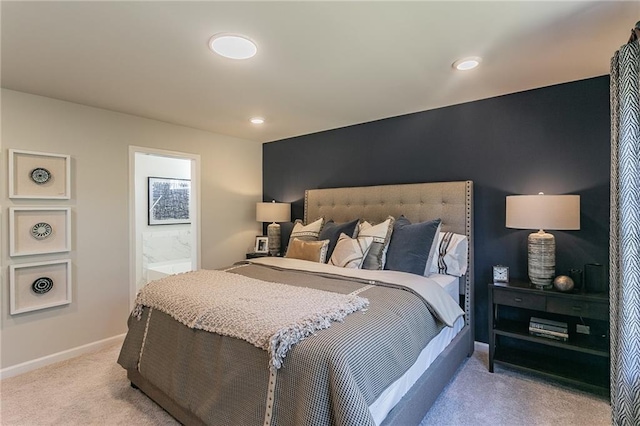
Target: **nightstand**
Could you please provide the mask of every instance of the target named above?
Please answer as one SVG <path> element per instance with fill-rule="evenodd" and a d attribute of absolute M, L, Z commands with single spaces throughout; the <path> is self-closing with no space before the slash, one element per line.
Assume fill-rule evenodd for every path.
<path fill-rule="evenodd" d="M 540 374 L 599 394 L 608 395 L 609 383 L 609 300 L 607 294 L 594 294 L 564 293 L 553 290 L 538 290 L 523 282 L 511 282 L 507 285 L 497 284 L 489 284 L 489 371 L 494 372 L 494 362 L 499 363 L 515 368 Z M 544 337 L 537 337 L 529 333 L 529 322 L 531 317 L 538 317 L 550 320 L 565 322 L 568 326 L 568 338 L 567 342 Z M 577 333 L 577 324 L 589 326 L 589 334 Z"/>
<path fill-rule="evenodd" d="M 246 253 L 246 259 L 252 259 L 256 258 L 265 257 L 269 256 L 268 253 L 258 253 L 252 252 L 250 253 Z"/>

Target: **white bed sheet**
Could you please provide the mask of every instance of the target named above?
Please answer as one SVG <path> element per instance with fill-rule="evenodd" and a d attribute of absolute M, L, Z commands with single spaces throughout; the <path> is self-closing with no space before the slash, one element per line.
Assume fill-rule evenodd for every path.
<path fill-rule="evenodd" d="M 459 278 L 454 276 L 441 274 L 433 274 L 428 277 L 437 282 L 454 300 L 457 304 L 459 300 Z"/>

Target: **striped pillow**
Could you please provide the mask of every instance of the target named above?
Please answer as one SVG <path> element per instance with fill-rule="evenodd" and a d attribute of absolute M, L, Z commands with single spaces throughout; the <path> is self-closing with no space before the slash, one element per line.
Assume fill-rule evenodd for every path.
<path fill-rule="evenodd" d="M 468 240 L 467 236 L 450 232 L 440 232 L 437 239 L 436 252 L 434 256 L 429 269 L 431 273 L 437 273 L 450 275 L 460 277 L 466 273 L 468 264 L 467 256 L 468 246 Z"/>
<path fill-rule="evenodd" d="M 328 263 L 332 265 L 347 268 L 357 269 L 361 268 L 366 255 L 370 248 L 373 241 L 373 237 L 359 237 L 354 239 L 342 233 L 339 238 L 330 259 Z"/>

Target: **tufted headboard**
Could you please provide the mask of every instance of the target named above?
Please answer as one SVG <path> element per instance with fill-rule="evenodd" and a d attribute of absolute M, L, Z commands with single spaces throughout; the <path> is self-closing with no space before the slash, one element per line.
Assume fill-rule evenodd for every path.
<path fill-rule="evenodd" d="M 305 224 L 320 217 L 340 223 L 359 218 L 375 224 L 383 221 L 390 215 L 396 218 L 403 215 L 413 223 L 440 218 L 443 232 L 450 231 L 468 236 L 469 245 L 467 274 L 460 279 L 460 294 L 464 296 L 464 309 L 466 313 L 466 324 L 472 327 L 474 257 L 473 252 L 473 181 L 460 181 L 456 182 L 444 182 L 355 187 L 306 190 L 305 195 L 304 216 Z"/>

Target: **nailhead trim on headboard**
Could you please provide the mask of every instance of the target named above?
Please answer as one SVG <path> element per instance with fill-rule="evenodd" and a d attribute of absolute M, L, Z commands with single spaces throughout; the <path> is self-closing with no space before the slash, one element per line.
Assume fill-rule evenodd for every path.
<path fill-rule="evenodd" d="M 305 224 L 320 217 L 340 223 L 359 218 L 375 224 L 384 221 L 388 215 L 398 217 L 403 214 L 414 223 L 441 217 L 443 230 L 467 235 L 469 241 L 468 262 L 468 271 L 461 283 L 461 289 L 464 293 L 465 323 L 473 328 L 473 228 L 473 181 L 460 181 L 458 182 L 443 182 L 323 189 L 305 190 L 304 209 Z"/>

